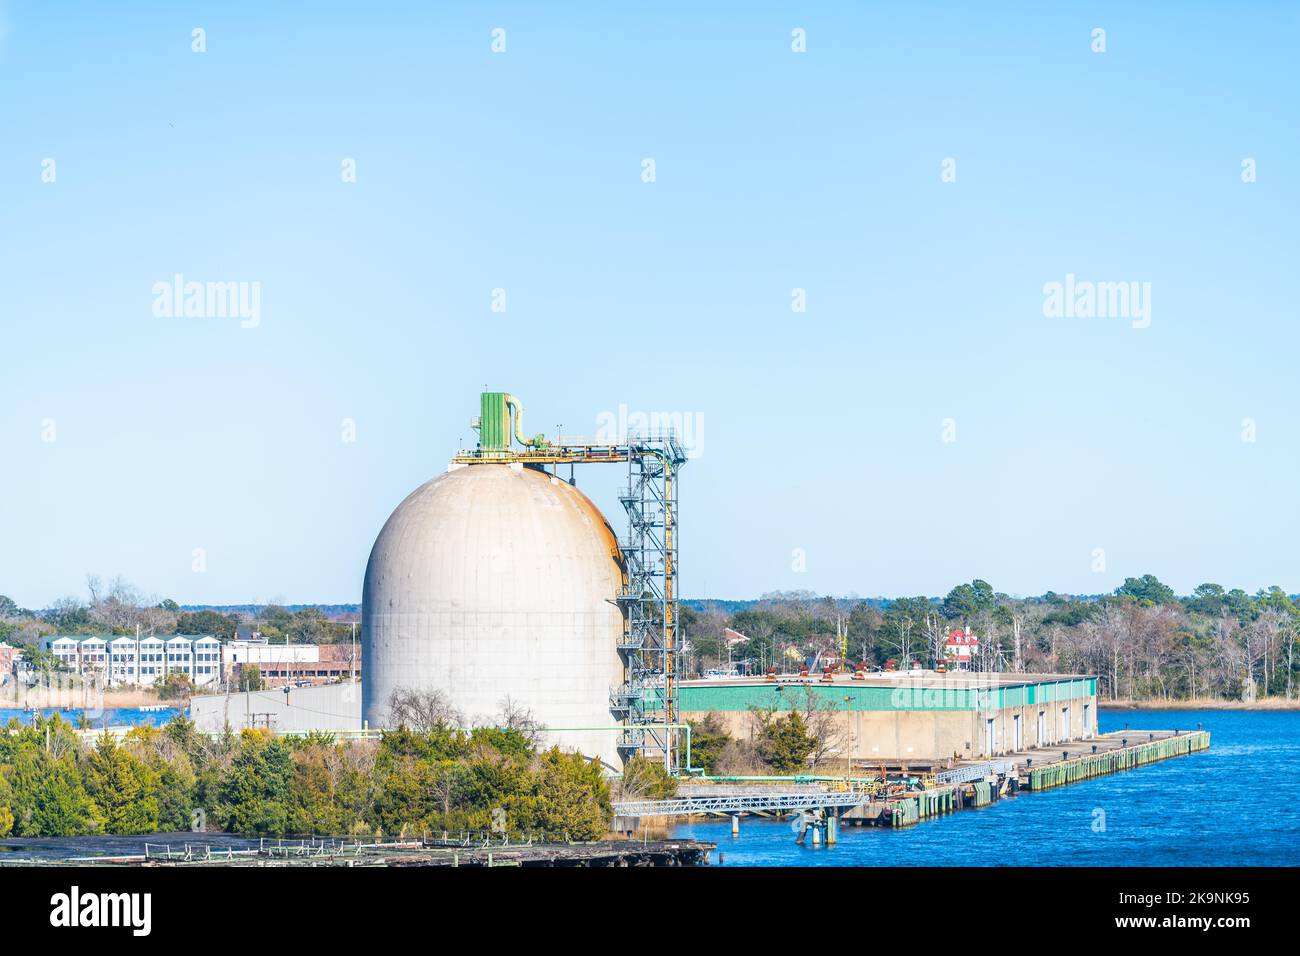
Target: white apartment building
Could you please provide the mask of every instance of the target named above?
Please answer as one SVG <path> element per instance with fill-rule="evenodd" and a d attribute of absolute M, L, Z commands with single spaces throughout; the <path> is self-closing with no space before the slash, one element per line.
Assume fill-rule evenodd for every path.
<path fill-rule="evenodd" d="M 42 641 L 42 649 L 51 651 L 64 667 L 71 671 L 80 672 L 80 658 L 79 651 L 80 643 L 77 639 L 66 637 L 62 637 L 54 639 Z"/>
<path fill-rule="evenodd" d="M 159 682 L 169 674 L 186 674 L 195 686 L 233 679 L 240 666 L 256 665 L 272 680 L 280 679 L 337 677 L 343 665 L 331 663 L 328 676 L 309 666 L 321 662 L 320 647 L 313 644 L 269 644 L 264 641 L 221 641 L 213 636 L 182 636 L 168 638 L 123 636 L 109 639 L 94 636 L 46 638 L 42 643 L 44 649 L 52 651 L 69 671 L 84 676 L 103 675 L 109 685 L 147 685 Z"/>
<path fill-rule="evenodd" d="M 139 638 L 123 636 L 108 641 L 98 637 L 77 638 L 61 637 L 44 641 L 47 650 L 52 651 L 68 670 L 83 676 L 104 675 L 109 685 L 136 684 L 145 685 L 160 682 L 169 674 L 184 674 L 196 685 L 216 683 L 222 674 L 222 645 L 217 638 L 209 636 L 194 637 L 179 636 L 164 640 L 154 636 Z"/>
<path fill-rule="evenodd" d="M 204 684 L 220 680 L 223 672 L 222 657 L 222 645 L 219 640 L 210 636 L 205 636 L 193 641 L 193 674 L 195 683 Z"/>

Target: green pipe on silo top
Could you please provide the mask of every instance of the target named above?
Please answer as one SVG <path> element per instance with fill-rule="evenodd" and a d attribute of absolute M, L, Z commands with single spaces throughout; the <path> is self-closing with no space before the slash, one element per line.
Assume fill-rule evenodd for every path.
<path fill-rule="evenodd" d="M 522 420 L 523 412 L 522 403 L 514 395 L 506 394 L 505 399 L 508 409 L 512 410 L 514 415 L 514 436 L 516 440 L 521 446 L 528 447 L 536 443 L 535 442 L 525 438 L 522 432 Z"/>

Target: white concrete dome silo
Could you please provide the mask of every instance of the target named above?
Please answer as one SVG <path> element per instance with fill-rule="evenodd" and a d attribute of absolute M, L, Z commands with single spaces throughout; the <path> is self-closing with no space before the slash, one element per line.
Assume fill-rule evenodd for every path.
<path fill-rule="evenodd" d="M 392 513 L 375 542 L 366 571 L 363 598 L 363 714 L 370 727 L 389 727 L 389 702 L 395 689 L 441 690 L 470 723 L 491 723 L 506 696 L 532 711 L 534 718 L 553 730 L 545 739 L 619 765 L 608 695 L 623 677 L 617 647 L 624 623 L 615 601 L 622 581 L 617 538 L 597 507 L 573 486 L 545 472 L 513 464 L 487 463 L 459 466 L 417 488 Z"/>

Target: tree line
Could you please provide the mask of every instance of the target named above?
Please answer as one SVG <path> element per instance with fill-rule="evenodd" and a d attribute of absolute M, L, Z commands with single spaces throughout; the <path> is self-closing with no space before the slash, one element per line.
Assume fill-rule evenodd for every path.
<path fill-rule="evenodd" d="M 743 662 L 753 671 L 787 670 L 840 657 L 841 644 L 847 644 L 848 660 L 874 666 L 934 666 L 943 660 L 943 645 L 953 627 L 969 627 L 980 641 L 974 666 L 981 670 L 1032 673 L 1090 673 L 1098 676 L 1100 696 L 1115 699 L 1141 700 L 1293 698 L 1300 687 L 1296 649 L 1300 634 L 1300 606 L 1281 587 L 1251 593 L 1208 582 L 1181 597 L 1151 574 L 1128 578 L 1112 594 L 1075 596 L 1051 592 L 1035 597 L 1015 597 L 999 592 L 980 578 L 957 586 L 942 598 L 921 596 L 863 600 L 822 597 L 803 592 L 773 595 L 734 613 L 707 602 L 682 610 L 689 672 L 698 673 Z M 728 644 L 727 627 L 746 639 Z"/>
<path fill-rule="evenodd" d="M 821 597 L 804 591 L 770 595 L 755 602 L 692 602 L 681 609 L 687 650 L 686 673 L 695 674 L 741 661 L 757 671 L 788 668 L 837 657 L 846 642 L 849 660 L 873 667 L 938 664 L 950 629 L 957 626 L 972 628 L 980 642 L 974 666 L 989 671 L 1096 673 L 1101 695 L 1112 699 L 1293 698 L 1299 687 L 1296 648 L 1300 633 L 1300 608 L 1293 597 L 1277 586 L 1251 593 L 1206 582 L 1182 597 L 1151 574 L 1128 578 L 1111 594 L 1016 597 L 1001 593 L 981 578 L 955 586 L 942 598 L 921 596 L 863 599 Z M 227 614 L 211 610 L 186 612 L 173 601 L 148 598 L 119 578 L 107 585 L 90 575 L 87 600 L 66 598 L 41 611 L 26 610 L 0 594 L 0 639 L 26 646 L 31 654 L 41 638 L 51 634 L 132 633 L 233 635 L 240 624 L 250 624 L 273 642 L 334 643 L 352 639 L 351 621 L 330 619 L 313 606 L 293 611 L 275 603 L 249 613 Z M 729 645 L 723 633 L 727 627 L 745 636 L 745 641 Z"/>
<path fill-rule="evenodd" d="M 226 613 L 210 609 L 186 611 L 176 601 L 147 595 L 120 577 L 106 584 L 96 575 L 87 576 L 87 598 L 63 597 L 41 611 L 24 608 L 8 597 L 0 593 L 0 640 L 35 648 L 42 638 L 53 635 L 133 635 L 138 631 L 145 636 L 192 635 L 213 635 L 229 640 L 240 626 L 248 625 L 272 643 L 343 643 L 352 639 L 353 619 L 332 619 L 316 606 L 291 610 L 275 602 L 246 612 Z"/>

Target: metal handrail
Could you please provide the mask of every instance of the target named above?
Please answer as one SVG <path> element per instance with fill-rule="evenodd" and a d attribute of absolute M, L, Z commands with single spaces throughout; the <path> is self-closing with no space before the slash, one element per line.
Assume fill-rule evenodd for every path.
<path fill-rule="evenodd" d="M 1015 765 L 1013 760 L 989 761 L 987 763 L 941 771 L 936 776 L 937 782 L 942 784 L 963 783 L 981 779 L 994 774 L 1007 774 L 1011 773 Z"/>

